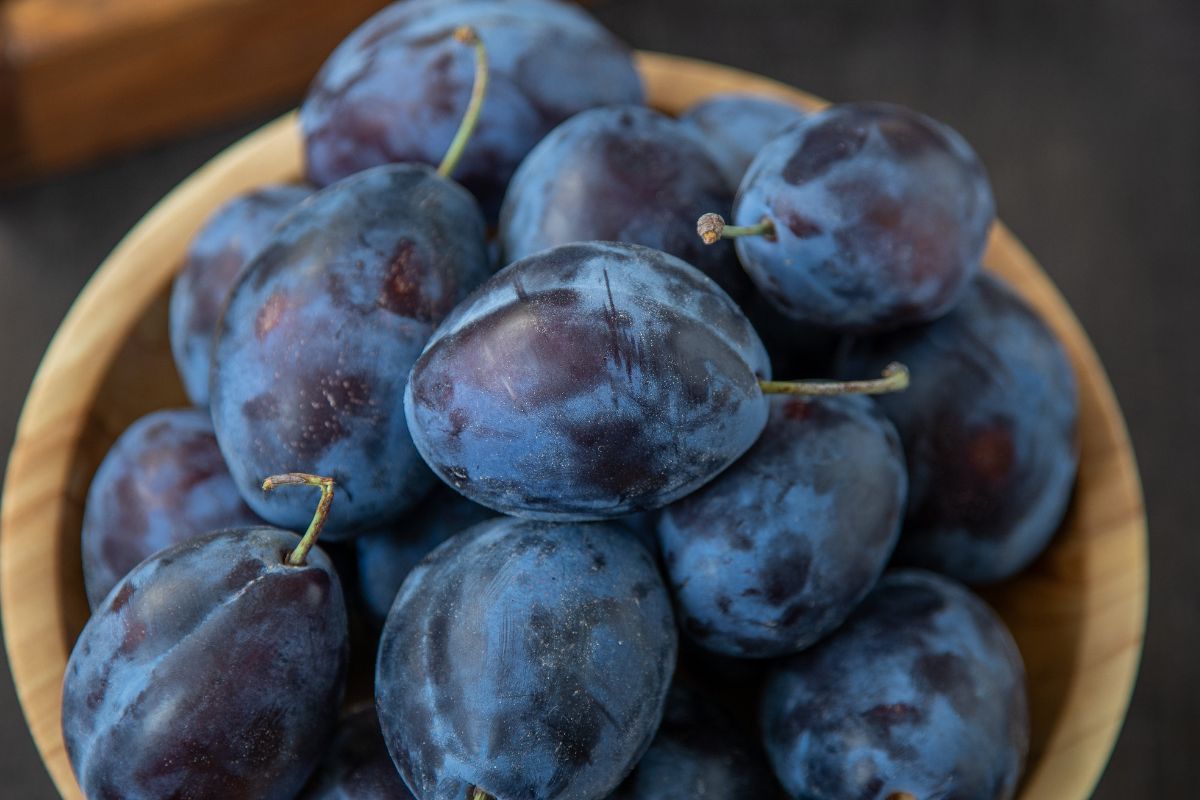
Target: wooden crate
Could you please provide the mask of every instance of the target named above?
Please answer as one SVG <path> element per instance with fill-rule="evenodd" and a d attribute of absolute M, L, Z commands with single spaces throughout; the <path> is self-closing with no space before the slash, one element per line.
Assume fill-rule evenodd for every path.
<path fill-rule="evenodd" d="M 295 102 L 337 42 L 388 0 L 7 0 L 0 0 L 0 180 L 12 180 L 77 165 L 94 158 L 278 105 Z"/>

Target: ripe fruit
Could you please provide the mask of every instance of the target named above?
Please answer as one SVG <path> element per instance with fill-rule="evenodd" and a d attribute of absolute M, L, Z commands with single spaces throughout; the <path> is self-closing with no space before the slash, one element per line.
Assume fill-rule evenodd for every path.
<path fill-rule="evenodd" d="M 987 174 L 972 148 L 952 129 L 915 112 L 887 104 L 845 104 L 815 114 L 766 145 L 755 158 L 741 184 L 733 215 L 734 228 L 724 228 L 712 217 L 702 218 L 701 235 L 708 241 L 738 236 L 737 254 L 759 290 L 784 314 L 801 320 L 853 332 L 879 331 L 934 319 L 952 309 L 978 269 L 995 209 Z"/>
<path fill-rule="evenodd" d="M 792 797 L 822 800 L 953 797 L 1001 800 L 1013 797 L 1028 747 L 1029 730 L 1023 666 L 1018 650 L 1000 618 L 978 598 L 951 580 L 924 571 L 908 570 L 888 574 L 834 636 L 784 662 L 769 679 L 761 703 L 767 751 L 777 775 Z"/>
<path fill-rule="evenodd" d="M 89 488 L 82 528 L 82 563 L 89 604 L 95 610 L 114 585 L 139 563 L 159 550 L 215 530 L 251 525 L 261 522 L 243 502 L 222 458 L 208 412 L 203 409 L 173 409 L 154 412 L 136 421 L 121 435 L 103 459 Z"/>
<path fill-rule="evenodd" d="M 732 466 L 700 490 L 665 508 L 659 526 L 660 541 L 683 631 L 705 648 L 736 657 L 772 657 L 798 652 L 834 630 L 872 588 L 887 563 L 900 531 L 907 481 L 899 438 L 893 426 L 868 398 L 850 397 L 815 400 L 773 397 L 770 418 L 760 440 Z"/>
<path fill-rule="evenodd" d="M 881 406 L 900 430 L 910 474 L 910 500 L 896 558 L 902 562 L 944 572 L 970 584 L 1001 581 L 1025 568 L 1046 546 L 1060 524 L 1069 501 L 1078 462 L 1076 434 L 1078 402 L 1073 370 L 1060 343 L 1041 319 L 1001 280 L 986 273 L 973 283 L 961 305 L 948 316 L 929 325 L 854 343 L 843 368 L 848 375 L 901 357 L 923 378 L 903 396 L 880 398 Z"/>
<path fill-rule="evenodd" d="M 265 497 L 257 490 L 258 477 L 278 468 L 315 470 L 333 476 L 344 493 L 329 522 L 335 535 L 400 516 L 422 498 L 434 483 L 414 450 L 400 409 L 407 372 L 439 320 L 489 274 L 482 218 L 470 194 L 422 166 L 395 164 L 360 173 L 321 191 L 289 218 L 247 270 L 231 296 L 217 340 L 213 377 L 212 413 L 219 443 L 243 497 L 259 515 L 277 525 L 302 525 L 307 512 L 303 497 L 295 493 Z"/>
<path fill-rule="evenodd" d="M 420 800 L 459 800 L 474 797 L 574 800 L 605 797 L 633 767 L 649 745 L 660 720 L 676 659 L 677 637 L 669 599 L 652 557 L 631 533 L 616 525 L 556 524 L 501 518 L 474 526 L 437 548 L 407 577 L 388 618 L 381 641 L 376 679 L 376 701 L 387 747 L 406 782 Z"/>
<path fill-rule="evenodd" d="M 830 334 L 781 315 L 758 292 L 738 261 L 732 244 L 707 247 L 693 235 L 693 220 L 707 208 L 731 206 L 737 181 L 727 181 L 702 130 L 644 107 L 611 106 L 582 112 L 557 127 L 533 149 L 514 175 L 502 208 L 499 233 L 507 264 L 553 246 L 586 241 L 610 241 L 644 245 L 678 257 L 714 280 L 742 309 L 766 344 L 773 363 L 792 376 L 826 373 L 835 342 Z M 749 108 L 763 104 L 774 113 L 786 110 L 790 119 L 800 119 L 800 112 L 778 104 L 754 99 Z M 736 98 L 730 113 L 742 110 L 742 98 Z"/>
<path fill-rule="evenodd" d="M 807 117 L 805 112 L 794 105 L 755 95 L 739 94 L 719 94 L 707 98 L 691 106 L 678 119 L 683 126 L 694 131 L 695 135 L 706 143 L 724 178 L 731 188 L 739 186 L 750 164 L 759 151 L 769 142 Z"/>
<path fill-rule="evenodd" d="M 510 176 L 524 157 L 551 128 L 579 111 L 596 106 L 643 102 L 643 92 L 629 49 L 575 4 L 550 0 L 409 0 L 386 7 L 350 35 L 333 53 L 316 78 L 301 110 L 309 180 L 323 186 L 370 167 L 391 162 L 437 163 L 450 144 L 471 88 L 471 61 L 451 40 L 452 31 L 465 24 L 473 27 L 489 48 L 494 85 L 484 106 L 478 132 L 465 153 L 456 177 L 478 198 L 489 217 L 494 220 Z"/>
<path fill-rule="evenodd" d="M 734 186 L 726 182 L 702 141 L 678 121 L 645 107 L 612 106 L 581 112 L 551 131 L 520 165 L 510 185 L 501 211 L 500 234 L 507 264 L 554 246 L 585 241 L 609 241 L 643 245 L 677 256 L 713 279 L 741 305 L 755 291 L 737 261 L 732 245 L 708 248 L 693 234 L 694 220 L 707 209 L 730 205 Z"/>
<path fill-rule="evenodd" d="M 309 186 L 271 185 L 238 196 L 226 203 L 211 216 L 190 243 L 183 268 L 173 284 L 169 313 L 169 336 L 173 355 L 188 397 L 196 406 L 207 406 L 214 334 L 225 302 L 238 277 L 257 251 L 269 241 L 272 232 L 282 219 L 300 202 L 313 193 Z"/>
<path fill-rule="evenodd" d="M 413 368 L 405 407 L 414 443 L 436 474 L 472 500 L 503 512 L 550 519 L 603 518 L 658 507 L 697 488 L 752 444 L 765 422 L 766 408 L 757 380 L 769 376 L 767 357 L 752 328 L 729 298 L 697 270 L 666 254 L 636 245 L 585 243 L 554 248 L 515 263 L 495 275 L 442 324 Z"/>
<path fill-rule="evenodd" d="M 404 405 L 415 445 L 435 473 L 472 500 L 505 513 L 541 519 L 598 519 L 660 507 L 690 493 L 719 473 L 756 441 L 767 420 L 765 392 L 812 391 L 815 386 L 760 381 L 770 376 L 766 353 L 749 323 L 728 296 L 696 269 L 665 253 L 634 245 L 590 242 L 557 247 L 516 262 L 495 275 L 445 320 L 413 367 Z M 886 379 L 849 388 L 874 391 L 902 388 L 908 376 L 898 369 Z"/>
<path fill-rule="evenodd" d="M 477 125 L 489 77 L 486 48 L 471 28 L 455 29 L 452 39 L 474 46 L 476 68 L 475 89 L 458 130 L 436 173 L 423 165 L 388 165 L 358 173 L 320 191 L 281 226 L 235 287 L 223 317 L 214 357 L 212 410 L 218 439 L 243 496 L 262 517 L 279 525 L 301 525 L 306 511 L 295 496 L 265 498 L 255 490 L 256 477 L 279 468 L 316 469 L 337 479 L 346 495 L 329 527 L 335 537 L 400 516 L 417 503 L 434 482 L 413 449 L 400 408 L 408 371 L 436 324 L 491 272 L 483 218 L 471 195 L 449 179 Z"/>
<path fill-rule="evenodd" d="M 493 511 L 470 501 L 448 487 L 439 486 L 411 513 L 395 523 L 357 536 L 354 541 L 358 568 L 358 587 L 364 607 L 373 623 L 381 627 L 399 589 L 409 572 L 431 551 L 450 537 L 475 524 L 496 516 Z"/>
<path fill-rule="evenodd" d="M 266 527 L 227 530 L 184 542 L 155 554 L 132 570 L 100 604 L 75 643 L 64 679 L 62 721 L 67 753 L 84 794 L 93 798 L 242 797 L 291 799 L 299 792 L 333 732 L 344 688 L 347 653 L 347 614 L 335 570 L 324 554 L 312 548 L 332 496 L 331 487 L 322 485 L 322 503 L 305 537 Z M 313 476 L 280 476 L 275 482 L 319 482 Z"/>

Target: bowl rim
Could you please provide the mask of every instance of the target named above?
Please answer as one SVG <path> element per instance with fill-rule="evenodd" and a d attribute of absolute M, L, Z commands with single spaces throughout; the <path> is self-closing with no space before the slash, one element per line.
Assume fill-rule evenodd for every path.
<path fill-rule="evenodd" d="M 60 585 L 74 538 L 61 536 L 65 504 L 79 503 L 91 476 L 73 474 L 75 455 L 98 388 L 140 316 L 110 313 L 113 306 L 146 310 L 174 277 L 189 239 L 222 200 L 267 182 L 298 177 L 303 160 L 297 113 L 293 110 L 230 146 L 174 188 L 137 223 L 106 258 L 70 308 L 41 361 L 21 413 L 0 499 L 0 604 L 6 649 L 16 690 L 32 736 L 58 790 L 65 797 L 81 797 L 66 755 L 60 727 L 61 683 L 73 637 L 65 623 L 63 592 L 45 590 Z M 1102 526 L 1109 555 L 1096 565 L 1082 558 L 1082 545 L 1054 560 L 1036 580 L 1086 582 L 1088 589 L 1081 611 L 1080 664 L 1072 664 L 1062 704 L 1039 760 L 1024 779 L 1021 798 L 1088 798 L 1102 774 L 1121 727 L 1135 683 L 1145 631 L 1148 584 L 1147 528 L 1139 476 L 1125 424 L 1107 375 L 1080 324 L 1045 272 L 999 220 L 992 230 L 985 265 L 1000 270 L 1039 311 L 1066 345 L 1080 384 L 1081 404 L 1087 402 L 1100 428 L 1091 459 L 1105 479 L 1105 509 L 1082 509 L 1086 524 Z M 738 69 L 690 58 L 640 51 L 636 56 L 651 106 L 676 114 L 702 97 L 728 92 L 753 93 L 815 109 L 827 103 L 782 83 Z M 41 588 L 35 603 L 22 602 L 30 587 Z"/>

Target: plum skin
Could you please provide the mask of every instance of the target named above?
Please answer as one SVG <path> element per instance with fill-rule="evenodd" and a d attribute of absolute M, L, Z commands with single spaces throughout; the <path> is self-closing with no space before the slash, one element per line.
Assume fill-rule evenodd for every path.
<path fill-rule="evenodd" d="M 292 798 L 298 793 L 333 733 L 344 689 L 347 654 L 347 615 L 335 570 L 324 554 L 314 548 L 303 567 L 285 566 L 283 557 L 300 542 L 298 535 L 270 528 L 249 528 L 214 533 L 159 552 L 131 571 L 98 607 L 75 643 L 63 683 L 62 725 L 68 756 L 84 794 L 93 798 L 230 797 Z"/>
<path fill-rule="evenodd" d="M 733 191 L 702 142 L 678 121 L 649 108 L 634 106 L 610 106 L 581 112 L 555 128 L 529 153 L 512 178 L 501 209 L 500 236 L 508 263 L 554 246 L 583 241 L 619 241 L 651 247 L 678 257 L 713 279 L 742 306 L 754 291 L 729 242 L 707 247 L 695 234 L 695 220 L 706 211 L 731 207 Z"/>
<path fill-rule="evenodd" d="M 260 492 L 259 483 L 266 475 L 295 471 L 327 475 L 335 479 L 338 494 L 323 535 L 328 541 L 401 516 L 427 493 L 434 481 L 413 446 L 400 408 L 408 371 L 440 319 L 490 274 L 482 215 L 469 193 L 421 165 L 392 165 L 361 172 L 318 192 L 293 213 L 249 266 L 232 293 L 218 334 L 212 378 L 212 411 L 217 437 L 243 499 L 266 521 L 301 530 L 312 516 L 311 499 L 304 491 Z"/>
<path fill-rule="evenodd" d="M 758 151 L 790 127 L 806 118 L 805 111 L 791 104 L 756 95 L 730 93 L 711 96 L 690 106 L 679 118 L 680 123 L 692 130 L 706 145 L 726 181 L 734 190 L 738 187 Z"/>
<path fill-rule="evenodd" d="M 382 626 L 405 577 L 427 554 L 452 536 L 473 525 L 495 516 L 495 512 L 472 502 L 448 487 L 442 486 L 433 491 L 413 512 L 394 524 L 358 535 L 354 540 L 357 564 L 358 588 L 363 607 L 373 624 Z"/>
<path fill-rule="evenodd" d="M 1078 394 L 1072 366 L 1061 344 L 1047 326 L 1003 280 L 986 272 L 970 288 L 960 307 L 943 319 L 919 328 L 856 341 L 846 355 L 842 372 L 848 375 L 900 358 L 912 369 L 915 379 L 906 393 L 878 398 L 880 405 L 897 426 L 904 444 L 910 478 L 910 501 L 896 555 L 897 562 L 943 572 L 970 584 L 992 584 L 1017 574 L 1044 550 L 1060 525 L 1069 503 L 1078 465 Z"/>
<path fill-rule="evenodd" d="M 703 488 L 666 508 L 660 520 L 659 539 L 683 629 L 699 645 L 724 655 L 745 658 L 776 657 L 800 651 L 834 630 L 872 588 L 887 564 L 900 534 L 907 488 L 904 458 L 895 428 L 868 397 L 846 397 L 823 399 L 772 397 L 769 423 L 757 443 L 737 462 Z"/>
<path fill-rule="evenodd" d="M 81 540 L 84 581 L 90 608 L 95 609 L 118 581 L 142 560 L 167 547 L 215 530 L 261 523 L 243 501 L 220 453 L 209 413 L 203 408 L 159 410 L 135 421 L 116 441 L 104 458 L 90 484 L 84 510 Z"/>
<path fill-rule="evenodd" d="M 718 151 L 710 149 L 703 130 L 644 107 L 611 106 L 582 112 L 557 127 L 531 151 L 515 173 L 502 205 L 499 234 L 507 264 L 556 245 L 588 241 L 618 241 L 650 247 L 680 258 L 714 280 L 746 314 L 768 347 L 777 374 L 797 377 L 820 374 L 835 345 L 831 334 L 782 315 L 758 292 L 738 260 L 731 241 L 707 246 L 695 235 L 696 219 L 705 212 L 730 209 L 737 181 L 728 182 L 722 174 Z M 803 115 L 796 109 L 751 97 L 750 108 L 765 104 L 771 114 L 783 111 L 792 122 Z M 734 112 L 743 110 L 745 98 L 733 98 Z"/>
<path fill-rule="evenodd" d="M 381 641 L 376 678 L 376 703 L 388 748 L 407 784 L 419 800 L 461 800 L 472 785 L 504 800 L 597 800 L 613 790 L 646 750 L 660 721 L 676 660 L 677 634 L 669 599 L 651 555 L 627 529 L 611 524 L 553 523 L 501 518 L 474 526 L 437 548 L 408 576 L 389 615 Z"/>
<path fill-rule="evenodd" d="M 386 6 L 343 41 L 320 70 L 299 112 L 304 135 L 308 178 L 322 186 L 361 170 L 388 162 L 440 163 L 462 118 L 473 81 L 472 53 L 451 35 L 459 26 L 472 25 L 487 48 L 491 79 L 477 128 L 454 174 L 478 199 L 493 221 L 510 178 L 520 161 L 552 128 L 575 113 L 597 106 L 644 102 L 644 92 L 629 49 L 575 4 L 550 0 L 454 0 L 411 0 Z"/>
<path fill-rule="evenodd" d="M 503 269 L 446 318 L 414 366 L 405 394 L 405 409 L 415 446 L 436 474 L 472 500 L 511 515 L 561 520 L 607 518 L 660 507 L 704 484 L 752 445 L 766 421 L 768 407 L 757 381 L 771 374 L 766 352 L 750 324 L 728 296 L 696 269 L 667 254 L 635 245 L 597 242 L 565 245 L 530 256 Z"/>
<path fill-rule="evenodd" d="M 951 128 L 908 109 L 881 103 L 840 104 L 813 115 L 767 144 L 757 155 L 740 185 L 733 215 L 734 225 L 754 226 L 769 218 L 774 235 L 738 238 L 736 245 L 739 258 L 759 290 L 783 313 L 797 319 L 853 333 L 876 332 L 935 319 L 953 308 L 978 270 L 996 207 L 982 163 L 967 143 Z"/>
<path fill-rule="evenodd" d="M 209 383 L 214 335 L 224 303 L 242 271 L 259 249 L 267 243 L 273 230 L 292 209 L 315 191 L 309 186 L 279 184 L 266 186 L 238 196 L 227 202 L 209 217 L 189 245 L 184 264 L 173 285 L 170 297 L 168 327 L 171 350 L 186 392 L 192 403 L 198 406 L 207 406 L 209 401 Z"/>
<path fill-rule="evenodd" d="M 1028 749 L 1029 728 L 1024 669 L 1018 649 L 1001 620 L 985 603 L 953 580 L 918 569 L 889 572 L 835 636 L 783 662 L 768 679 L 761 705 L 765 744 L 777 776 L 792 797 L 807 800 L 884 800 L 904 791 L 916 797 L 955 797 L 1006 800 L 1014 795 Z"/>

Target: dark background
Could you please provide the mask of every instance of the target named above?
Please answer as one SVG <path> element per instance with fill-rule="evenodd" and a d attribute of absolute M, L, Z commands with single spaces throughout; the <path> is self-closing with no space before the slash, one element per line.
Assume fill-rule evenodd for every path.
<path fill-rule="evenodd" d="M 1095 797 L 1195 797 L 1194 756 L 1200 749 L 1200 653 L 1196 633 L 1200 612 L 1200 541 L 1195 522 L 1200 516 L 1200 424 L 1195 413 L 1200 377 L 1194 346 L 1200 255 L 1200 6 L 1193 0 L 875 0 L 607 0 L 594 8 L 605 24 L 638 47 L 701 57 L 769 75 L 834 100 L 883 99 L 911 105 L 954 126 L 970 140 L 988 164 L 1002 216 L 1046 267 L 1086 326 L 1113 380 L 1137 448 L 1149 511 L 1152 567 L 1149 633 L 1137 690 L 1115 754 Z M 165 192 L 211 156 L 282 109 L 264 109 L 261 117 L 0 194 L 0 453 L 7 454 L 24 395 L 49 338 L 86 279 L 115 243 Z M 26 732 L 5 667 L 0 664 L 0 795 L 28 800 L 57 797 Z"/>

